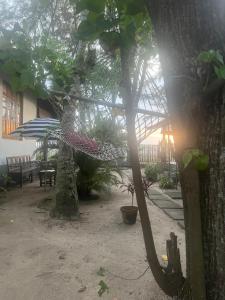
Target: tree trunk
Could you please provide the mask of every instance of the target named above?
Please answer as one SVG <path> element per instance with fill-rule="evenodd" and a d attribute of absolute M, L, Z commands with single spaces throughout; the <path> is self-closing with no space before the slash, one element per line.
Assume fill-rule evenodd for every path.
<path fill-rule="evenodd" d="M 224 270 L 225 260 L 225 191 L 224 186 L 225 178 L 224 165 L 225 149 L 224 128 L 225 109 L 221 89 L 218 90 L 208 98 L 204 98 L 197 62 L 197 57 L 201 51 L 210 49 L 219 50 L 224 54 L 224 32 L 225 28 L 224 19 L 225 6 L 222 0 L 202 0 L 180 1 L 147 0 L 148 7 L 152 20 L 159 49 L 169 109 L 174 132 L 176 154 L 181 173 L 181 182 L 184 205 L 187 261 L 187 278 L 190 286 L 191 294 L 188 299 L 205 299 L 210 300 L 225 299 L 225 274 Z M 208 171 L 198 173 L 192 165 L 182 171 L 181 159 L 184 151 L 191 148 L 196 148 L 200 149 L 209 156 L 209 166 Z"/>
<path fill-rule="evenodd" d="M 76 168 L 73 155 L 73 149 L 61 141 L 59 147 L 57 168 L 56 191 L 56 204 L 53 213 L 54 216 L 60 218 L 66 218 L 71 219 L 79 217 L 79 204 L 76 185 Z M 63 130 L 74 130 L 74 125 L 75 109 L 73 105 L 66 103 L 61 123 Z"/>
<path fill-rule="evenodd" d="M 76 183 L 76 166 L 74 158 L 74 150 L 63 142 L 61 140 L 58 155 L 57 171 L 56 186 L 56 204 L 53 213 L 56 217 L 63 218 L 75 219 L 79 217 L 79 202 Z M 74 100 L 74 96 L 80 96 L 81 78 L 83 69 L 85 48 L 86 44 L 82 42 L 77 52 L 74 69 L 74 82 L 70 89 L 70 93 L 68 99 L 64 99 L 64 109 L 62 118 L 61 123 L 62 131 L 65 133 L 69 132 L 73 132 L 75 128 L 75 124 L 76 108 Z M 69 97 L 72 96 L 73 100 Z"/>
<path fill-rule="evenodd" d="M 133 179 L 139 212 L 141 220 L 142 228 L 148 260 L 151 270 L 156 280 L 165 293 L 170 296 L 176 296 L 180 287 L 183 286 L 184 281 L 181 270 L 179 258 L 179 251 L 176 246 L 176 242 L 173 244 L 174 252 L 169 258 L 169 263 L 171 263 L 171 272 L 166 272 L 160 264 L 158 260 L 156 251 L 149 217 L 143 187 L 142 178 L 138 154 L 138 150 L 135 127 L 135 110 L 136 106 L 134 93 L 133 95 L 130 74 L 131 60 L 133 59 L 132 55 L 133 51 L 131 50 L 122 48 L 121 51 L 122 87 L 121 92 L 126 109 L 126 117 L 129 153 L 129 157 L 132 169 Z M 173 256 L 174 261 L 170 261 L 171 256 Z M 168 241 L 169 244 L 172 241 Z"/>

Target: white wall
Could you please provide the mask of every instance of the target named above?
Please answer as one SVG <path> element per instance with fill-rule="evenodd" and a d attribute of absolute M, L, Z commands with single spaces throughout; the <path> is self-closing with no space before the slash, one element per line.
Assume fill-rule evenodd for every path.
<path fill-rule="evenodd" d="M 32 156 L 33 153 L 36 148 L 36 141 L 34 140 L 29 140 L 25 139 L 21 140 L 16 140 L 12 139 L 2 138 L 2 99 L 3 95 L 2 84 L 2 80 L 0 77 L 0 165 L 2 165 L 6 164 L 6 156 L 28 155 Z M 23 122 L 29 121 L 30 120 L 36 118 L 37 112 L 37 101 L 31 94 L 27 93 L 23 96 Z"/>
<path fill-rule="evenodd" d="M 23 141 L 13 140 L 8 139 L 0 138 L 0 165 L 2 165 L 6 164 L 6 157 L 9 156 L 28 155 L 32 156 L 33 153 L 36 148 L 36 141 L 32 140 L 26 140 L 24 139 Z"/>

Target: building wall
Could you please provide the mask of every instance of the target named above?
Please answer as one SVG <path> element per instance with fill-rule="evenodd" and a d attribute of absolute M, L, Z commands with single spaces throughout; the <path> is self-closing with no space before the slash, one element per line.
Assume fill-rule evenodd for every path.
<path fill-rule="evenodd" d="M 37 117 L 44 118 L 52 118 L 52 117 L 51 113 L 46 110 L 42 108 L 39 108 L 39 116 Z"/>
<path fill-rule="evenodd" d="M 22 139 L 24 140 L 16 140 L 12 139 L 2 138 L 2 99 L 3 97 L 2 78 L 0 78 L 0 165 L 2 165 L 6 164 L 6 156 L 28 155 L 32 156 L 33 153 L 36 148 L 36 141 L 34 140 Z M 37 115 L 37 101 L 31 94 L 27 93 L 23 96 L 23 122 L 25 122 L 35 118 Z"/>
<path fill-rule="evenodd" d="M 31 120 L 37 117 L 37 99 L 36 99 L 29 93 L 25 93 L 23 96 L 23 123 Z"/>

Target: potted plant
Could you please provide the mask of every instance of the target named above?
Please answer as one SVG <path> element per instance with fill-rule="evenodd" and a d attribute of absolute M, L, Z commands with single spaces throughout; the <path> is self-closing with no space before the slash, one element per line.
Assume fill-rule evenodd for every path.
<path fill-rule="evenodd" d="M 126 183 L 128 184 L 120 183 L 120 188 L 126 188 L 121 192 L 125 192 L 126 191 L 131 194 L 132 201 L 132 205 L 130 206 L 123 206 L 119 209 L 121 210 L 124 223 L 129 224 L 135 224 L 136 222 L 138 207 L 133 205 L 135 190 L 133 182 Z M 143 189 L 146 197 L 147 196 L 149 198 L 148 190 L 152 185 L 155 181 L 153 179 L 152 181 L 145 177 L 143 177 L 142 179 Z"/>
<path fill-rule="evenodd" d="M 130 206 L 122 206 L 120 209 L 122 213 L 123 222 L 126 224 L 135 224 L 136 222 L 137 215 L 138 209 L 138 207 L 133 205 L 134 196 L 135 192 L 134 184 L 133 183 L 130 183 L 126 184 L 121 184 L 120 188 L 126 188 L 121 192 L 125 192 L 126 191 L 131 194 L 132 201 L 132 205 Z"/>

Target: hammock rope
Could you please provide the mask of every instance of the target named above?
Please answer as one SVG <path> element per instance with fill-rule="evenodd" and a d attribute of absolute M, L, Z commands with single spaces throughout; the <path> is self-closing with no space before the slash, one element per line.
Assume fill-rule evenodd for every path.
<path fill-rule="evenodd" d="M 64 131 L 61 129 L 57 129 L 59 130 L 52 131 L 51 130 L 50 135 L 59 140 L 63 142 L 77 151 L 79 151 L 99 160 L 106 161 L 116 160 L 124 157 L 125 155 L 125 149 L 121 148 L 117 148 L 112 145 L 113 144 L 106 143 L 102 143 L 90 138 L 87 135 L 79 133 L 74 130 L 68 130 Z"/>

